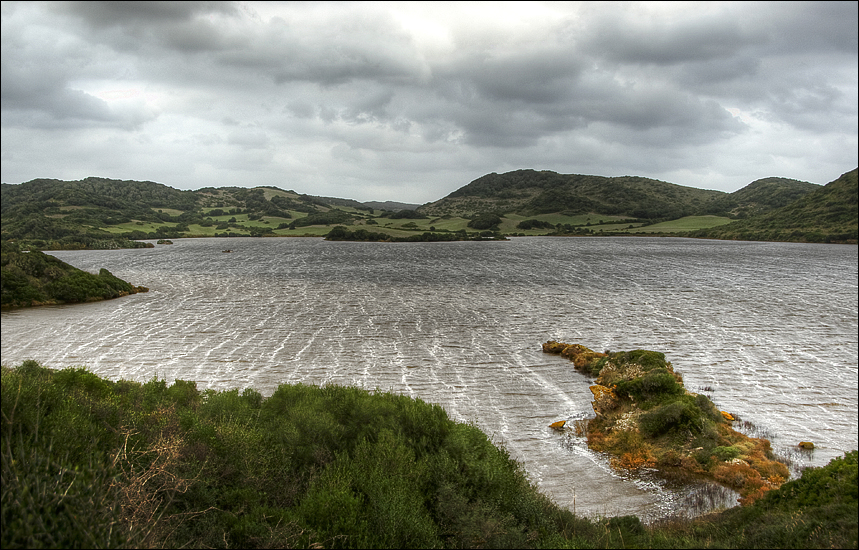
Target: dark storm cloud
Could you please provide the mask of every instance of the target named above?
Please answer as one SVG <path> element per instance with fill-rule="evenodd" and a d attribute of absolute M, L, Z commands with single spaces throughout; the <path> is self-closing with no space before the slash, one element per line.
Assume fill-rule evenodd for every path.
<path fill-rule="evenodd" d="M 70 151 L 59 173 L 42 173 L 50 166 L 30 166 L 31 151 L 49 144 L 61 157 L 69 136 L 112 149 L 111 159 L 125 159 L 131 173 L 103 175 L 158 180 L 177 186 L 278 184 L 286 173 L 314 188 L 305 192 L 338 194 L 337 185 L 386 193 L 356 198 L 424 201 L 438 198 L 484 173 L 526 167 L 610 175 L 634 173 L 701 187 L 736 188 L 758 177 L 781 175 L 822 182 L 856 166 L 857 3 L 734 3 L 428 4 L 149 2 L 3 3 L 2 47 L 3 181 L 98 173 L 101 159 Z M 828 176 L 816 176 L 825 156 Z"/>
<path fill-rule="evenodd" d="M 163 1 L 115 2 L 115 1 L 99 2 L 52 2 L 51 7 L 57 14 L 68 15 L 82 22 L 89 31 L 97 34 L 99 39 L 109 42 L 116 47 L 124 49 L 137 49 L 146 43 L 161 42 L 175 50 L 196 51 L 218 49 L 223 47 L 208 18 L 213 15 L 234 16 L 238 14 L 236 7 L 222 2 Z"/>

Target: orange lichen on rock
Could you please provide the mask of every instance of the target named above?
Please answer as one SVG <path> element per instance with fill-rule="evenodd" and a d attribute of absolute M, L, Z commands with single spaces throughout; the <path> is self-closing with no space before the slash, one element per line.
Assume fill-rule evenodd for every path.
<path fill-rule="evenodd" d="M 574 365 L 577 369 L 587 369 L 595 362 L 600 359 L 607 356 L 605 353 L 596 352 L 580 344 L 571 344 L 561 343 L 554 341 L 549 341 L 541 345 L 545 353 L 559 354 L 572 361 Z"/>
<path fill-rule="evenodd" d="M 599 416 L 604 416 L 609 411 L 617 407 L 617 397 L 612 389 L 601 385 L 594 385 L 589 388 L 594 396 L 594 399 L 592 405 L 594 412 Z"/>
<path fill-rule="evenodd" d="M 549 341 L 541 345 L 544 353 L 551 353 L 558 354 L 562 353 L 567 346 L 567 344 L 561 343 L 554 341 Z"/>

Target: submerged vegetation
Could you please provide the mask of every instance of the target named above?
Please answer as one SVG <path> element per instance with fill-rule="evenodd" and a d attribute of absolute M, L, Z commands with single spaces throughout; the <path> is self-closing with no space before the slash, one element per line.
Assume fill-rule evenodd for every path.
<path fill-rule="evenodd" d="M 855 451 L 767 493 L 752 504 L 692 520 L 669 520 L 646 526 L 635 517 L 583 518 L 555 505 L 529 482 L 522 467 L 475 426 L 452 421 L 441 407 L 404 396 L 337 386 L 282 385 L 267 399 L 254 390 L 198 391 L 194 382 L 177 380 L 171 385 L 155 378 L 145 383 L 106 380 L 80 367 L 55 371 L 28 360 L 16 368 L 2 367 L 2 424 L 0 446 L 2 462 L 2 547 L 444 547 L 663 548 L 738 547 L 855 547 L 857 543 L 857 455 Z M 650 385 L 629 391 L 645 395 Z"/>

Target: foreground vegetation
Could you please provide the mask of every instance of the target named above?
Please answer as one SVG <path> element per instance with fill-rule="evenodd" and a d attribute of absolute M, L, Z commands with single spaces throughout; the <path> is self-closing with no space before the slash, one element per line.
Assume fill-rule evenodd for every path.
<path fill-rule="evenodd" d="M 136 286 L 114 276 L 107 269 L 101 269 L 98 275 L 86 272 L 39 251 L 21 252 L 17 244 L 3 241 L 0 245 L 2 249 L 0 256 L 0 302 L 3 308 L 25 307 L 43 305 L 87 302 L 110 299 L 137 293 L 149 291 L 146 287 Z"/>
<path fill-rule="evenodd" d="M 857 547 L 857 455 L 855 451 L 770 492 L 751 505 L 693 520 L 676 520 L 648 526 L 632 516 L 587 519 L 560 508 L 528 482 L 522 467 L 474 426 L 451 421 L 441 407 L 399 395 L 335 386 L 282 385 L 266 400 L 256 390 L 198 391 L 194 382 L 154 380 L 144 383 L 106 380 L 80 367 L 54 371 L 28 360 L 16 368 L 2 367 L 2 424 L 0 450 L 2 461 L 2 547 L 484 547 L 543 547 L 596 548 L 619 547 L 691 548 L 706 547 Z"/>

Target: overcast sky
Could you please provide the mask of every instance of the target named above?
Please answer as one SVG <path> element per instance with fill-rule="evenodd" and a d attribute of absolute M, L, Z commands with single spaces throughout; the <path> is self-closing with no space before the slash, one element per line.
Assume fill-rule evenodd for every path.
<path fill-rule="evenodd" d="M 423 203 L 438 199 L 487 173 L 529 168 L 605 176 L 638 175 L 695 187 L 732 192 L 761 177 L 780 176 L 825 184 L 859 165 L 857 135 L 857 2 L 619 3 L 437 3 L 2 2 L 2 182 L 19 183 L 40 177 L 73 180 L 89 176 L 154 181 L 178 188 L 271 185 L 304 193 L 345 198 Z"/>

